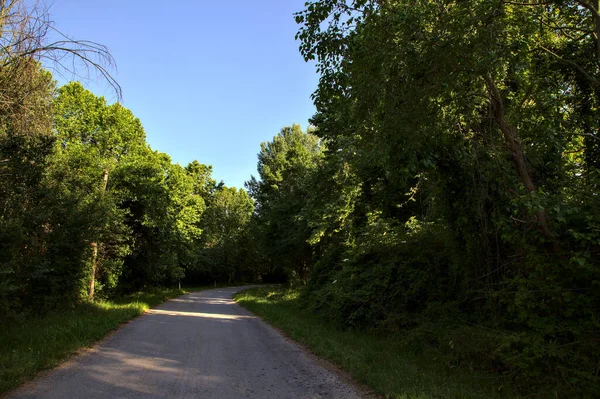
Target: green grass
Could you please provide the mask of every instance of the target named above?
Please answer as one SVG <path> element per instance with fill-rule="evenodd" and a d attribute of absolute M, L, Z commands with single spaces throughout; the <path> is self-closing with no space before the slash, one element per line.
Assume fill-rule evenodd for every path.
<path fill-rule="evenodd" d="M 482 375 L 469 370 L 452 368 L 434 352 L 417 354 L 409 349 L 400 337 L 380 337 L 363 332 L 349 331 L 342 331 L 299 306 L 297 290 L 287 290 L 280 288 L 252 288 L 237 294 L 235 298 L 241 305 L 282 330 L 291 338 L 307 346 L 312 352 L 333 362 L 349 373 L 353 378 L 389 398 L 400 399 L 415 399 L 452 398 L 461 399 L 514 398 L 512 391 L 497 375 Z"/>
<path fill-rule="evenodd" d="M 126 296 L 114 301 L 100 301 L 92 303 L 82 303 L 70 309 L 52 312 L 42 317 L 29 318 L 3 326 L 0 330 L 0 393 L 6 392 L 31 378 L 40 371 L 54 367 L 82 348 L 89 346 L 117 328 L 123 323 L 143 314 L 146 310 L 163 302 L 170 298 L 201 289 L 190 288 L 188 289 L 157 289 L 147 292 L 142 292 Z"/>

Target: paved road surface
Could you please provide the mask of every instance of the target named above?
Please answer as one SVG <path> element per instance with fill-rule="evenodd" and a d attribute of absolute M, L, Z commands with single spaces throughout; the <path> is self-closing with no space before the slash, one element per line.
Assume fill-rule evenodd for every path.
<path fill-rule="evenodd" d="M 244 287 L 235 287 L 192 293 L 167 302 L 129 323 L 89 352 L 79 356 L 59 368 L 11 393 L 9 398 L 54 398 L 58 399 L 93 398 L 188 398 L 219 399 L 254 398 L 258 399 L 309 398 L 360 398 L 359 392 L 334 373 L 316 363 L 313 357 L 256 317 L 232 301 L 231 295 Z"/>

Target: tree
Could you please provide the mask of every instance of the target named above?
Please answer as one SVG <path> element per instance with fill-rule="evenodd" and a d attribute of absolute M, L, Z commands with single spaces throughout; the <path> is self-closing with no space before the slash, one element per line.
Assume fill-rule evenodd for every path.
<path fill-rule="evenodd" d="M 91 197 L 90 201 L 96 202 L 98 211 L 96 223 L 91 229 L 91 267 L 89 283 L 89 298 L 93 300 L 100 251 L 110 252 L 121 257 L 128 251 L 121 246 L 126 245 L 120 237 L 124 236 L 124 225 L 115 230 L 111 228 L 122 224 L 123 215 L 117 211 L 117 197 L 106 195 L 110 188 L 109 179 L 111 174 L 127 156 L 141 150 L 145 145 L 145 134 L 139 120 L 128 110 L 117 103 L 109 106 L 103 98 L 97 97 L 87 90 L 79 83 L 69 83 L 59 89 L 59 94 L 54 103 L 55 116 L 55 127 L 60 145 L 59 162 L 63 162 L 64 167 L 72 170 L 73 185 L 77 185 Z M 102 237 L 106 237 L 107 243 L 99 242 Z M 103 243 L 110 247 L 102 248 Z"/>
<path fill-rule="evenodd" d="M 194 193 L 201 196 L 206 201 L 214 194 L 216 190 L 222 186 L 222 183 L 218 184 L 216 182 L 212 177 L 212 166 L 199 163 L 196 159 L 185 167 L 185 169 L 188 174 L 193 179 L 194 185 Z"/>
<path fill-rule="evenodd" d="M 183 279 L 187 270 L 194 267 L 198 260 L 196 253 L 198 249 L 202 232 L 201 219 L 206 207 L 204 200 L 195 190 L 195 181 L 184 168 L 177 164 L 172 164 L 169 155 L 147 149 L 127 158 L 123 165 L 115 171 L 115 185 L 123 194 L 119 207 L 127 212 L 126 223 L 131 232 L 132 242 L 132 252 L 125 258 L 124 273 L 121 279 L 122 286 L 132 289 L 139 289 L 147 286 L 169 284 L 175 283 Z"/>
<path fill-rule="evenodd" d="M 308 186 L 310 174 L 317 168 L 323 149 L 319 139 L 309 132 L 304 134 L 298 124 L 283 128 L 269 143 L 261 143 L 261 150 L 258 156 L 258 169 L 260 181 L 253 177 L 247 184 L 250 194 L 256 200 L 256 215 L 257 227 L 262 233 L 261 247 L 274 265 L 287 271 L 290 278 L 305 280 L 310 268 L 311 249 L 307 241 L 310 235 L 307 223 L 301 216 L 303 205 L 312 188 Z"/>
<path fill-rule="evenodd" d="M 298 14 L 300 49 L 306 60 L 315 60 L 321 76 L 314 98 L 317 112 L 312 121 L 318 135 L 331 150 L 326 153 L 320 173 L 328 187 L 339 187 L 340 195 L 324 190 L 308 203 L 314 242 L 326 243 L 328 255 L 321 257 L 308 285 L 314 308 L 343 323 L 386 325 L 396 323 L 396 328 L 410 328 L 417 319 L 432 320 L 440 304 L 456 304 L 457 317 L 471 317 L 471 323 L 490 324 L 521 335 L 509 343 L 499 339 L 497 357 L 518 375 L 552 372 L 586 376 L 587 393 L 594 384 L 592 355 L 584 360 L 576 354 L 591 351 L 596 322 L 588 317 L 600 303 L 592 288 L 598 272 L 598 192 L 597 142 L 598 65 L 598 7 L 587 1 L 518 2 L 486 0 L 469 1 L 348 1 L 328 0 L 311 2 Z M 530 342 L 541 343 L 527 354 L 518 351 Z M 344 239 L 337 233 L 344 219 Z M 494 320 L 486 320 L 486 312 L 493 312 Z"/>
<path fill-rule="evenodd" d="M 231 188 L 223 186 L 216 190 L 208 201 L 207 209 L 202 220 L 203 234 L 203 266 L 207 266 L 208 272 L 214 281 L 225 275 L 229 284 L 235 281 L 236 275 L 241 275 L 245 271 L 248 260 L 241 257 L 241 240 L 245 233 L 254 209 L 254 203 L 246 191 L 242 189 Z"/>
<path fill-rule="evenodd" d="M 120 97 L 120 89 L 108 70 L 113 64 L 113 58 L 103 45 L 87 41 L 77 41 L 60 34 L 52 25 L 47 8 L 20 0 L 1 0 L 0 5 L 0 153 L 0 174 L 2 178 L 0 193 L 3 212 L 0 222 L 2 255 L 0 271 L 4 277 L 0 283 L 0 294 L 3 304 L 0 317 L 4 317 L 13 311 L 44 310 L 77 298 L 80 260 L 81 252 L 74 249 L 84 242 L 85 209 L 74 203 L 74 196 L 62 182 L 49 180 L 47 174 L 55 153 L 55 138 L 52 131 L 53 115 L 51 106 L 55 88 L 52 75 L 41 67 L 42 62 L 53 62 L 55 73 L 78 73 L 82 68 L 99 72 L 115 89 Z M 50 31 L 61 38 L 51 43 L 47 42 Z"/>

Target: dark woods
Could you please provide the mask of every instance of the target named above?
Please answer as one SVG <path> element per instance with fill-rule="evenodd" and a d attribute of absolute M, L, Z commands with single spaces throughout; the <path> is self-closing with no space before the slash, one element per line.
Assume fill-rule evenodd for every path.
<path fill-rule="evenodd" d="M 309 2 L 296 16 L 300 49 L 306 60 L 315 60 L 321 79 L 313 98 L 317 108 L 310 132 L 302 133 L 297 126 L 284 129 L 272 142 L 262 146 L 259 156 L 260 180 L 250 180 L 248 188 L 257 202 L 256 217 L 262 251 L 273 263 L 286 269 L 292 281 L 304 283 L 304 304 L 343 328 L 373 329 L 381 334 L 398 333 L 417 351 L 432 348 L 445 353 L 450 364 L 496 371 L 509 378 L 525 393 L 544 389 L 562 397 L 595 397 L 599 394 L 600 344 L 600 268 L 600 142 L 598 110 L 600 87 L 598 2 L 570 1 L 529 2 L 477 1 L 326 1 Z"/>

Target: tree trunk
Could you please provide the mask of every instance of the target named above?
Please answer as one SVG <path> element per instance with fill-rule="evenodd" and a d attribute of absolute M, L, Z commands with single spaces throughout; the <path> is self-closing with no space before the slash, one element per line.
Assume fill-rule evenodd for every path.
<path fill-rule="evenodd" d="M 98 257 L 98 242 L 91 242 L 92 250 L 92 267 L 90 279 L 89 292 L 88 296 L 90 301 L 93 301 L 94 297 L 95 287 L 95 283 L 97 267 Z M 101 194 L 101 201 L 106 191 L 107 185 L 109 172 L 106 168 L 103 175 L 103 184 Z"/>
<path fill-rule="evenodd" d="M 91 243 L 92 249 L 92 266 L 90 282 L 89 287 L 89 301 L 93 301 L 94 297 L 95 285 L 95 279 L 97 262 L 98 246 L 97 242 L 93 242 Z"/>
<path fill-rule="evenodd" d="M 531 176 L 518 136 L 516 128 L 509 123 L 505 117 L 505 110 L 503 100 L 491 75 L 489 73 L 484 76 L 486 82 L 494 112 L 494 118 L 502 133 L 506 144 L 509 150 L 518 175 L 528 192 L 534 192 L 537 188 Z M 553 237 L 545 211 L 537 210 L 536 216 L 540 229 L 545 238 L 553 241 Z"/>

